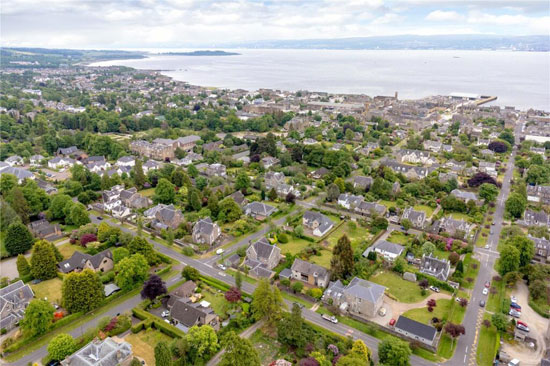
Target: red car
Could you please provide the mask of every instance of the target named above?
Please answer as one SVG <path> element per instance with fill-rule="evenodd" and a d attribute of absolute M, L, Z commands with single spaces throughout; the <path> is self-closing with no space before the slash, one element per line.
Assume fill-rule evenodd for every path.
<path fill-rule="evenodd" d="M 396 320 L 395 319 L 391 319 L 389 323 L 390 326 L 394 326 L 396 322 Z"/>
<path fill-rule="evenodd" d="M 517 322 L 516 320 L 516 324 L 522 325 L 526 327 L 528 327 L 528 325 L 524 322 L 518 320 Z"/>
<path fill-rule="evenodd" d="M 485 287 L 488 288 L 490 288 L 491 284 L 490 285 L 490 281 L 486 281 L 485 283 Z"/>

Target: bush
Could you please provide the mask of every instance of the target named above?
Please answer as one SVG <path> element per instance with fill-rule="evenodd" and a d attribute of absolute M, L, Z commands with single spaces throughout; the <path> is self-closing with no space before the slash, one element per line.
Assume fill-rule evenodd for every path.
<path fill-rule="evenodd" d="M 194 250 L 190 247 L 184 247 L 182 250 L 182 254 L 189 257 L 193 256 L 195 254 Z"/>
<path fill-rule="evenodd" d="M 304 286 L 303 283 L 299 282 L 295 282 L 293 283 L 292 283 L 291 287 L 294 293 L 300 293 L 302 290 Z"/>
<path fill-rule="evenodd" d="M 280 235 L 279 233 L 278 241 L 283 244 L 284 244 L 288 243 L 289 239 L 287 234 L 283 233 L 281 233 Z"/>

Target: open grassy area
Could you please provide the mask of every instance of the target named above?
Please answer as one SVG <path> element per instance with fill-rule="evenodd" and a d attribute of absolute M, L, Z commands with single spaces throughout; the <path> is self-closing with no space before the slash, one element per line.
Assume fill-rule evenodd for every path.
<path fill-rule="evenodd" d="M 146 197 L 150 197 L 154 195 L 155 188 L 150 188 L 146 189 L 139 191 L 140 194 Z"/>
<path fill-rule="evenodd" d="M 84 251 L 84 248 L 80 246 L 69 244 L 71 243 L 68 243 L 58 246 L 58 249 L 65 259 L 67 259 L 71 257 L 75 251 Z"/>
<path fill-rule="evenodd" d="M 477 351 L 477 364 L 480 366 L 489 366 L 493 365 L 493 361 L 496 354 L 497 347 L 499 342 L 499 336 L 496 328 L 492 325 L 488 328 L 482 325 L 479 332 L 479 337 Z M 490 319 L 490 314 L 486 313 L 484 315 L 484 319 Z"/>
<path fill-rule="evenodd" d="M 62 280 L 56 277 L 52 279 L 41 282 L 37 284 L 31 284 L 31 287 L 37 299 L 42 299 L 47 298 L 51 302 L 61 303 L 62 293 Z"/>
<path fill-rule="evenodd" d="M 281 291 L 282 297 L 287 300 L 291 302 L 295 302 L 304 305 L 304 307 L 309 308 L 313 305 L 312 303 L 302 298 L 289 293 L 285 291 Z"/>
<path fill-rule="evenodd" d="M 388 209 L 391 207 L 396 207 L 396 203 L 392 201 L 384 200 L 379 200 L 378 203 L 382 205 L 386 206 L 387 210 Z"/>
<path fill-rule="evenodd" d="M 441 319 L 448 314 L 451 308 L 452 300 L 445 299 L 441 299 L 436 301 L 436 307 L 433 308 L 433 312 L 429 312 L 427 307 L 415 309 L 408 310 L 402 315 L 404 316 L 422 323 L 430 325 L 431 323 L 431 319 L 434 317 Z"/>
<path fill-rule="evenodd" d="M 462 220 L 467 221 L 469 220 L 469 216 L 467 214 L 455 212 L 451 212 L 450 214 L 452 218 L 454 218 L 456 220 Z"/>
<path fill-rule="evenodd" d="M 337 242 L 344 234 L 347 235 L 350 240 L 351 244 L 354 249 L 362 242 L 366 240 L 370 240 L 372 237 L 367 228 L 361 227 L 360 225 L 356 224 L 354 229 L 350 229 L 348 223 L 344 223 L 344 224 L 330 234 L 327 238 L 328 243 L 330 248 L 333 248 Z"/>
<path fill-rule="evenodd" d="M 332 257 L 332 252 L 328 250 L 322 250 L 321 252 L 321 256 L 315 256 L 310 257 L 309 261 L 316 264 L 326 268 L 330 270 L 330 264 Z"/>
<path fill-rule="evenodd" d="M 369 279 L 371 281 L 386 287 L 388 292 L 393 296 L 398 299 L 398 301 L 405 303 L 416 303 L 426 298 L 429 293 L 427 292 L 425 296 L 422 296 L 420 287 L 415 283 L 405 280 L 395 273 L 387 271 L 381 271 Z"/>
<path fill-rule="evenodd" d="M 486 309 L 491 312 L 500 312 L 503 303 L 507 296 L 506 287 L 504 281 L 492 281 L 491 286 L 497 290 L 496 293 L 489 292 L 488 301 L 487 299 Z"/>
<path fill-rule="evenodd" d="M 284 256 L 286 253 L 290 253 L 294 255 L 296 254 L 305 248 L 309 245 L 313 245 L 314 243 L 306 240 L 304 239 L 297 238 L 290 236 L 289 241 L 289 242 L 284 244 L 280 243 L 278 244 L 279 248 L 280 246 L 281 252 Z"/>
<path fill-rule="evenodd" d="M 413 210 L 425 212 L 425 213 L 428 219 L 429 218 L 433 215 L 434 209 L 431 207 L 426 205 L 415 205 Z"/>
<path fill-rule="evenodd" d="M 463 264 L 465 269 L 464 278 L 470 278 L 475 279 L 470 283 L 467 281 L 463 281 L 463 287 L 471 289 L 474 287 L 476 278 L 478 274 L 480 266 L 480 262 L 476 259 L 472 257 L 472 253 L 468 253 L 465 257 Z"/>
<path fill-rule="evenodd" d="M 392 231 L 390 235 L 388 236 L 387 241 L 394 243 L 404 245 L 408 243 L 409 237 L 403 233 L 398 231 Z"/>
<path fill-rule="evenodd" d="M 212 309 L 220 316 L 224 315 L 224 309 L 226 300 L 225 300 L 223 292 L 217 292 L 217 289 L 211 288 L 203 289 L 202 294 L 202 300 L 208 301 L 211 305 Z"/>
<path fill-rule="evenodd" d="M 241 276 L 243 280 L 244 281 L 252 284 L 256 284 L 258 281 L 255 279 L 241 272 Z M 238 271 L 232 268 L 229 268 L 225 271 L 228 273 L 232 276 L 235 277 L 237 272 Z"/>
<path fill-rule="evenodd" d="M 444 333 L 441 337 L 438 347 L 437 354 L 438 355 L 446 359 L 450 359 L 453 356 L 457 341 L 455 341 L 453 345 L 453 343 L 452 338 L 445 334 Z"/>
<path fill-rule="evenodd" d="M 155 363 L 154 349 L 157 344 L 162 341 L 170 342 L 171 338 L 169 336 L 164 334 L 157 330 L 153 329 L 146 329 L 148 330 L 143 330 L 135 334 L 131 333 L 125 337 L 125 341 L 132 345 L 132 349 L 134 356 L 140 357 L 145 361 L 147 365 L 154 365 Z"/>

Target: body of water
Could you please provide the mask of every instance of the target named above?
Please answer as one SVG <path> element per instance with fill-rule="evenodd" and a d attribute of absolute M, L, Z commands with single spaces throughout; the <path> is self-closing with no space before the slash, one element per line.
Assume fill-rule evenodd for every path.
<path fill-rule="evenodd" d="M 241 55 L 229 56 L 152 56 L 146 59 L 105 61 L 93 64 L 99 66 L 122 65 L 139 69 L 162 70 L 162 74 L 196 85 L 249 90 L 264 88 L 294 91 L 303 90 L 338 93 L 366 94 L 370 96 L 383 95 L 393 95 L 396 90 L 401 99 L 413 99 L 433 95 L 447 95 L 453 92 L 461 92 L 497 96 L 496 104 L 504 106 L 514 106 L 520 109 L 532 108 L 550 110 L 550 53 L 497 51 L 399 50 L 289 50 L 285 49 L 267 50 L 246 49 L 234 51 Z"/>

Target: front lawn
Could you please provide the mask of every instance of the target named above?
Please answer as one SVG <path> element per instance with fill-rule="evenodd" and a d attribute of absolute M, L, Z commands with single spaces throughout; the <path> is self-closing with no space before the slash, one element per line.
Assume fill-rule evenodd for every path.
<path fill-rule="evenodd" d="M 387 210 L 388 209 L 391 207 L 396 207 L 396 203 L 392 201 L 384 200 L 379 200 L 378 203 L 382 205 L 386 206 Z"/>
<path fill-rule="evenodd" d="M 414 208 L 414 210 L 423 212 L 425 213 L 427 218 L 430 218 L 432 215 L 434 211 L 435 210 L 431 207 L 426 205 L 415 205 Z"/>
<path fill-rule="evenodd" d="M 433 308 L 433 312 L 429 312 L 427 307 L 414 309 L 409 310 L 402 314 L 404 316 L 422 323 L 430 325 L 433 317 L 440 319 L 448 315 L 453 300 L 444 299 L 436 300 L 436 307 Z"/>
<path fill-rule="evenodd" d="M 463 285 L 465 288 L 472 289 L 475 283 L 475 279 L 476 279 L 479 271 L 480 266 L 480 262 L 476 259 L 472 257 L 472 253 L 468 253 L 465 257 L 463 264 L 465 270 L 464 279 L 468 278 L 472 278 L 474 280 L 470 283 L 467 281 L 463 281 Z"/>
<path fill-rule="evenodd" d="M 438 347 L 437 354 L 438 355 L 446 359 L 449 359 L 453 356 L 457 341 L 455 341 L 453 345 L 453 340 L 447 334 L 443 334 L 441 337 Z"/>
<path fill-rule="evenodd" d="M 147 365 L 155 365 L 154 349 L 157 344 L 162 341 L 169 342 L 172 338 L 165 334 L 157 330 L 151 328 L 146 330 L 143 330 L 135 334 L 131 333 L 124 338 L 126 342 L 130 343 L 132 345 L 132 349 L 134 356 L 140 357 L 145 361 Z"/>
<path fill-rule="evenodd" d="M 349 223 L 346 222 L 328 236 L 326 240 L 327 240 L 329 244 L 329 248 L 333 248 L 337 242 L 343 235 L 347 235 L 350 240 L 353 250 L 361 243 L 366 240 L 371 240 L 372 236 L 367 229 L 355 223 L 355 228 L 353 229 L 350 228 Z"/>
<path fill-rule="evenodd" d="M 387 241 L 398 244 L 405 245 L 409 242 L 409 237 L 403 233 L 399 231 L 392 231 L 388 238 L 387 237 Z"/>
<path fill-rule="evenodd" d="M 278 243 L 279 248 L 281 249 L 281 252 L 284 256 L 287 252 L 288 253 L 295 255 L 304 249 L 309 245 L 314 245 L 314 243 L 306 240 L 304 239 L 294 237 L 289 235 L 289 242 L 284 244 L 282 243 Z"/>
<path fill-rule="evenodd" d="M 331 266 L 332 252 L 328 250 L 321 250 L 321 256 L 318 256 L 314 255 L 309 258 L 309 261 L 323 267 L 329 270 Z"/>
<path fill-rule="evenodd" d="M 428 297 L 429 293 L 427 291 L 425 296 L 421 296 L 421 289 L 416 283 L 405 280 L 394 272 L 382 271 L 371 277 L 370 281 L 386 287 L 388 293 L 395 297 L 399 301 L 405 303 L 417 303 Z"/>
<path fill-rule="evenodd" d="M 477 350 L 477 364 L 480 366 L 489 366 L 493 365 L 494 358 L 496 354 L 496 350 L 499 342 L 499 337 L 496 328 L 492 325 L 488 328 L 482 325 L 479 332 L 479 338 Z M 489 319 L 490 321 L 491 316 L 487 313 L 484 314 L 484 319 Z"/>
<path fill-rule="evenodd" d="M 69 258 L 73 255 L 75 251 L 79 251 L 83 252 L 84 248 L 80 246 L 75 245 L 68 243 L 67 243 L 57 247 L 61 254 L 63 255 L 64 259 L 68 259 Z"/>
<path fill-rule="evenodd" d="M 48 302 L 54 302 L 60 305 L 62 297 L 62 280 L 58 277 L 52 279 L 44 281 L 37 284 L 31 284 L 31 287 L 37 299 L 43 299 L 47 298 Z"/>
<path fill-rule="evenodd" d="M 468 221 L 470 218 L 467 214 L 455 212 L 451 212 L 450 214 L 453 219 L 457 220 L 461 220 Z"/>
<path fill-rule="evenodd" d="M 150 197 L 154 195 L 155 188 L 150 188 L 137 192 L 140 194 L 146 197 Z"/>

